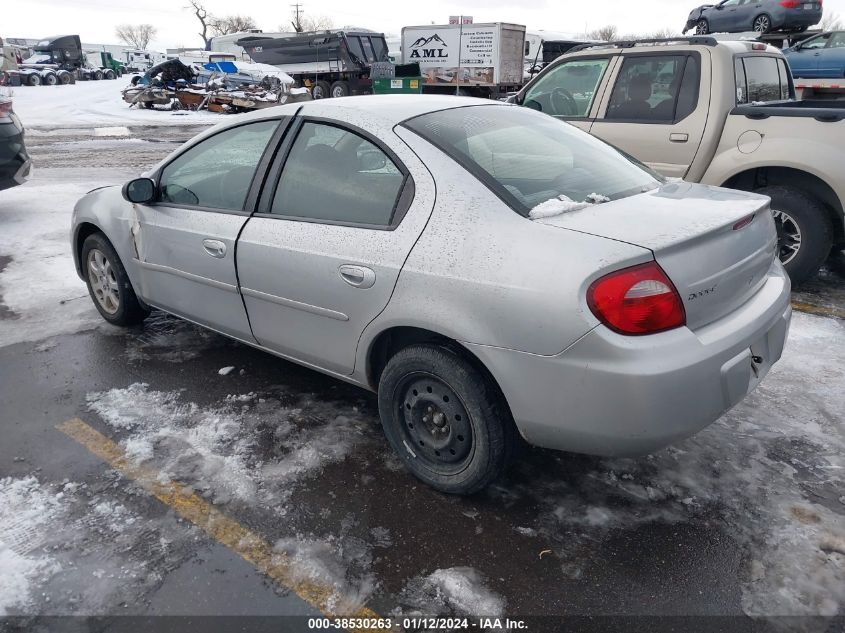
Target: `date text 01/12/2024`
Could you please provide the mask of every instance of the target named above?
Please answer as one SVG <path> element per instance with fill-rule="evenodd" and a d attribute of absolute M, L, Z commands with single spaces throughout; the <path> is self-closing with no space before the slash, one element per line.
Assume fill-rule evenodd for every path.
<path fill-rule="evenodd" d="M 399 620 L 394 620 L 390 618 L 308 618 L 308 628 L 312 630 L 324 629 L 328 630 L 369 629 L 391 630 L 396 625 L 401 624 L 402 629 L 409 630 L 437 630 L 450 631 L 463 629 L 494 630 L 523 630 L 528 627 L 523 620 L 516 619 L 488 617 L 481 617 L 474 619 L 464 618 L 418 617 L 406 617 Z"/>

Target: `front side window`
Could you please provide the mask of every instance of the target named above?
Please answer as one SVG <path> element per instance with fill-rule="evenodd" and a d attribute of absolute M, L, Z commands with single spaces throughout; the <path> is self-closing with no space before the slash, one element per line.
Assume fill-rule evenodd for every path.
<path fill-rule="evenodd" d="M 223 131 L 199 143 L 176 158 L 162 170 L 159 184 L 160 202 L 229 210 L 243 210 L 247 195 L 259 161 L 279 123 L 278 119 L 247 124 Z"/>
<path fill-rule="evenodd" d="M 609 57 L 598 59 L 573 60 L 554 67 L 536 81 L 525 94 L 522 105 L 554 116 L 575 117 L 588 117 L 597 90 L 609 62 Z"/>
<path fill-rule="evenodd" d="M 522 108 L 503 106 L 472 106 L 439 111 L 417 117 L 406 122 L 406 126 L 439 148 L 475 175 L 522 215 L 528 215 L 531 209 L 550 199 L 565 196 L 574 201 L 582 201 L 594 194 L 612 199 L 619 199 L 656 187 L 659 181 L 649 172 L 607 144 L 562 121 Z"/>
<path fill-rule="evenodd" d="M 661 55 L 659 56 L 632 56 L 625 59 L 613 90 L 605 119 L 613 120 L 645 121 L 666 122 L 680 120 L 692 113 L 697 105 L 699 81 L 698 63 L 696 57 L 683 55 Z"/>
<path fill-rule="evenodd" d="M 286 161 L 275 193 L 270 212 L 277 215 L 334 223 L 390 226 L 404 183 L 404 174 L 384 151 L 360 135 L 345 129 L 320 123 L 306 122 L 299 132 Z"/>

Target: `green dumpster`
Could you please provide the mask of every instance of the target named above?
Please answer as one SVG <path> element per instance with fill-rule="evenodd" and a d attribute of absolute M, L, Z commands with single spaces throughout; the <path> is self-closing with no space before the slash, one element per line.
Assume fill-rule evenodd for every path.
<path fill-rule="evenodd" d="M 418 76 L 415 77 L 377 78 L 373 79 L 373 94 L 417 94 L 422 92 L 422 78 Z"/>

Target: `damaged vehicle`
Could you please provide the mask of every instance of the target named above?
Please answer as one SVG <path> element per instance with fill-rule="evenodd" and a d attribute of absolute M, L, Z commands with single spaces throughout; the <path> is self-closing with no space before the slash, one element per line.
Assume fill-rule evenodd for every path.
<path fill-rule="evenodd" d="M 693 29 L 697 35 L 724 32 L 752 32 L 767 33 L 774 31 L 802 32 L 811 26 L 817 24 L 822 20 L 823 10 L 822 0 L 724 0 L 716 4 L 709 4 L 698 7 L 689 14 L 683 33 Z"/>
<path fill-rule="evenodd" d="M 777 258 L 775 227 L 766 196 L 663 179 L 613 148 L 566 123 L 531 110 L 482 99 L 399 95 L 313 101 L 260 111 L 217 126 L 197 136 L 140 178 L 90 192 L 74 208 L 71 238 L 77 271 L 102 317 L 114 325 L 138 324 L 155 307 L 250 345 L 377 393 L 381 421 L 388 441 L 409 470 L 425 483 L 447 493 L 470 494 L 493 482 L 512 458 L 520 437 L 538 446 L 601 455 L 630 455 L 650 452 L 690 435 L 713 422 L 755 388 L 782 354 L 791 316 L 789 280 Z"/>
<path fill-rule="evenodd" d="M 0 83 L 0 190 L 7 189 L 24 183 L 28 177 L 31 167 L 31 161 L 26 149 L 24 141 L 24 127 L 13 109 L 12 91 Z"/>

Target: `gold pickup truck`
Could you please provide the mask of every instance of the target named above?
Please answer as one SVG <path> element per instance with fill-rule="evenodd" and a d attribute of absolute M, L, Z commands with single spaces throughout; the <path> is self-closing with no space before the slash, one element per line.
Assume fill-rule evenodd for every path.
<path fill-rule="evenodd" d="M 509 100 L 565 120 L 619 148 L 665 176 L 770 195 L 778 232 L 780 258 L 796 285 L 815 274 L 834 246 L 845 244 L 843 205 L 845 198 L 845 104 L 838 102 L 795 101 L 795 89 L 789 66 L 778 49 L 753 41 L 720 41 L 708 36 L 661 40 L 641 40 L 582 46 L 558 58 Z"/>

